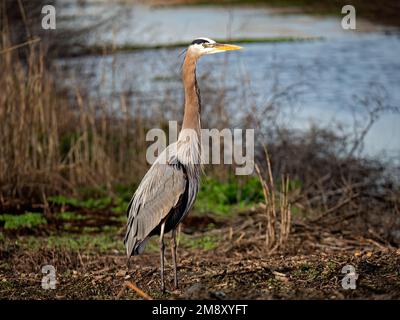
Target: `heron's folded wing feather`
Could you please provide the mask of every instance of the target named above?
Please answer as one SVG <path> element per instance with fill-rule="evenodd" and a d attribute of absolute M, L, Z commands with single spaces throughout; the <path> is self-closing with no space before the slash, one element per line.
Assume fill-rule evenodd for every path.
<path fill-rule="evenodd" d="M 137 243 L 143 241 L 158 224 L 167 216 L 171 209 L 175 207 L 185 190 L 187 179 L 182 167 L 178 165 L 161 164 L 156 162 L 149 170 L 143 179 L 136 192 L 130 204 L 128 215 L 128 224 L 127 233 L 125 239 L 128 254 L 133 250 Z"/>

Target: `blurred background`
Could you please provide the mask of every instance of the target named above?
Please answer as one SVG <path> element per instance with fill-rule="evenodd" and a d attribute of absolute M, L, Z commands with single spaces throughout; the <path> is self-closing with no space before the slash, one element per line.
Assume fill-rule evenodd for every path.
<path fill-rule="evenodd" d="M 214 230 L 216 226 L 230 228 L 240 236 L 244 230 L 235 230 L 252 217 L 243 237 L 249 242 L 239 252 L 269 253 L 278 249 L 298 252 L 300 242 L 307 253 L 325 247 L 332 254 L 332 247 L 350 247 L 353 252 L 359 243 L 369 252 L 374 248 L 398 248 L 400 241 L 399 185 L 400 147 L 400 54 L 399 20 L 400 5 L 398 1 L 230 0 L 209 1 L 173 0 L 138 1 L 75 0 L 1 0 L 0 83 L 0 238 L 4 252 L 32 250 L 38 255 L 61 247 L 70 252 L 112 253 L 123 259 L 122 237 L 127 206 L 131 196 L 149 166 L 146 162 L 146 132 L 152 128 L 167 129 L 169 120 L 181 121 L 183 113 L 183 90 L 180 75 L 184 49 L 194 39 L 202 36 L 245 47 L 240 53 L 213 55 L 199 61 L 198 78 L 202 100 L 202 127 L 207 128 L 254 128 L 256 136 L 256 161 L 259 171 L 250 176 L 234 176 L 235 165 L 206 165 L 201 191 L 191 217 L 186 219 L 182 232 L 183 246 L 188 250 L 208 250 L 222 247 L 227 231 Z M 43 30 L 41 8 L 49 3 L 56 8 L 56 30 Z M 350 4 L 356 8 L 356 30 L 342 29 L 342 6 Z M 276 232 L 276 240 L 268 244 L 268 230 Z M 271 201 L 280 205 L 276 212 L 268 212 Z M 29 264 L 17 272 L 25 273 L 35 267 Z M 4 265 L 3 277 L 13 269 Z M 315 236 L 308 230 L 323 230 Z M 275 220 L 272 226 L 268 222 L 273 215 Z M 332 234 L 341 236 L 334 241 Z"/>

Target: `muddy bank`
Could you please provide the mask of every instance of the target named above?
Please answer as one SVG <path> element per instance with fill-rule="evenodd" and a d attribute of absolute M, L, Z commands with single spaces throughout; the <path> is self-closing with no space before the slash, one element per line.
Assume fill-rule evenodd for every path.
<path fill-rule="evenodd" d="M 400 251 L 374 240 L 358 235 L 324 229 L 298 221 L 293 224 L 291 237 L 285 248 L 270 256 L 265 250 L 265 237 L 258 227 L 264 216 L 261 212 L 248 212 L 229 220 L 219 221 L 217 228 L 201 228 L 195 232 L 191 231 L 190 220 L 182 229 L 180 246 L 178 251 L 180 288 L 174 291 L 172 285 L 173 279 L 170 253 L 167 249 L 166 278 L 167 293 L 161 294 L 159 288 L 159 258 L 156 242 L 150 244 L 144 254 L 131 260 L 131 265 L 128 270 L 122 244 L 123 229 L 113 234 L 101 233 L 115 242 L 109 246 L 94 246 L 84 244 L 79 247 L 56 246 L 49 244 L 46 237 L 36 235 L 37 246 L 29 246 L 27 236 L 9 237 L 1 240 L 0 299 L 117 299 L 142 299 L 134 291 L 122 288 L 125 281 L 131 281 L 153 298 L 168 299 L 390 299 L 400 299 Z M 57 283 L 55 291 L 41 289 L 41 267 L 47 263 L 56 267 Z M 358 275 L 355 291 L 342 289 L 342 268 L 347 265 L 353 265 Z M 213 245 L 204 245 L 205 239 L 213 239 Z M 96 240 L 96 233 L 89 237 L 88 244 Z M 315 233 L 309 232 L 310 227 L 319 231 Z"/>

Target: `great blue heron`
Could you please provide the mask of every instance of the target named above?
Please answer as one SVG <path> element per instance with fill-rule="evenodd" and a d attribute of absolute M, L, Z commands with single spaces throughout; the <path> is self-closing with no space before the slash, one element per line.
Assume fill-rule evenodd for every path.
<path fill-rule="evenodd" d="M 185 96 L 184 115 L 181 132 L 179 133 L 177 142 L 170 144 L 158 157 L 144 177 L 130 202 L 127 213 L 128 218 L 126 235 L 124 241 L 128 258 L 133 255 L 142 254 L 148 239 L 153 235 L 160 235 L 161 289 L 165 292 L 164 277 L 164 234 L 172 230 L 172 254 L 174 273 L 174 287 L 178 287 L 176 260 L 176 229 L 178 225 L 187 214 L 193 205 L 199 189 L 200 165 L 200 131 L 201 127 L 200 120 L 200 95 L 196 79 L 196 65 L 199 58 L 204 55 L 233 50 L 242 49 L 238 46 L 217 43 L 213 40 L 206 38 L 198 38 L 193 41 L 187 49 L 182 69 L 182 76 Z"/>

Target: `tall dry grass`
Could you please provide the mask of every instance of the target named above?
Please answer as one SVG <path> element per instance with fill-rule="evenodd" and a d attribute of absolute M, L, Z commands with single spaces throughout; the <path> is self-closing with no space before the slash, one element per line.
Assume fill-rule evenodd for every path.
<path fill-rule="evenodd" d="M 272 172 L 271 160 L 266 146 L 264 145 L 265 162 L 266 162 L 265 174 L 263 174 L 262 170 L 257 163 L 255 166 L 256 171 L 261 183 L 265 200 L 266 226 L 265 233 L 266 248 L 269 253 L 273 253 L 279 248 L 283 248 L 287 242 L 289 236 L 291 224 L 291 205 L 289 201 L 289 177 L 282 175 L 280 191 L 277 187 Z"/>
<path fill-rule="evenodd" d="M 79 187 L 105 187 L 111 193 L 114 182 L 135 182 L 140 176 L 146 165 L 144 158 L 145 147 L 144 136 L 145 132 L 138 115 L 133 116 L 128 110 L 123 95 L 121 99 L 119 116 L 115 117 L 105 106 L 94 104 L 84 98 L 78 87 L 75 91 L 75 101 L 66 98 L 59 92 L 53 74 L 48 70 L 41 41 L 32 37 L 21 43 L 12 43 L 6 19 L 2 19 L 0 53 L 0 193 L 1 198 L 9 197 L 28 198 L 41 198 L 50 193 L 75 193 Z"/>
<path fill-rule="evenodd" d="M 18 50 L 14 49 L 6 34 L 2 33 L 1 38 L 1 45 L 0 68 L 2 72 L 0 76 L 0 84 L 2 92 L 0 96 L 0 177 L 2 193 L 6 191 L 12 195 L 23 191 L 21 186 L 32 186 L 33 182 L 39 189 L 41 184 L 50 179 L 57 179 L 49 172 L 54 172 L 54 165 L 60 161 L 58 152 L 59 142 L 56 114 L 54 107 L 58 102 L 52 90 L 51 81 L 44 71 L 44 61 L 36 44 L 32 43 L 27 44 L 25 50 L 30 51 L 26 63 L 21 62 L 18 55 Z"/>
<path fill-rule="evenodd" d="M 92 188 L 105 189 L 112 196 L 115 184 L 131 185 L 138 183 L 148 167 L 145 156 L 147 145 L 145 139 L 146 131 L 156 124 L 162 128 L 167 128 L 167 119 L 161 112 L 151 119 L 142 118 L 142 105 L 129 105 L 131 100 L 122 93 L 118 102 L 112 107 L 103 101 L 91 101 L 82 88 L 74 87 L 72 100 L 70 92 L 63 92 L 61 74 L 53 70 L 49 62 L 52 57 L 48 50 L 49 44 L 47 38 L 32 28 L 27 17 L 27 2 L 18 0 L 13 4 L 1 5 L 0 41 L 0 84 L 1 88 L 0 101 L 0 202 L 7 198 L 21 198 L 29 202 L 33 199 L 42 201 L 50 194 L 59 194 L 78 195 L 80 188 Z M 217 176 L 226 178 L 233 169 L 222 165 L 217 168 L 210 168 Z M 218 115 L 222 113 L 223 102 L 216 108 Z"/>

